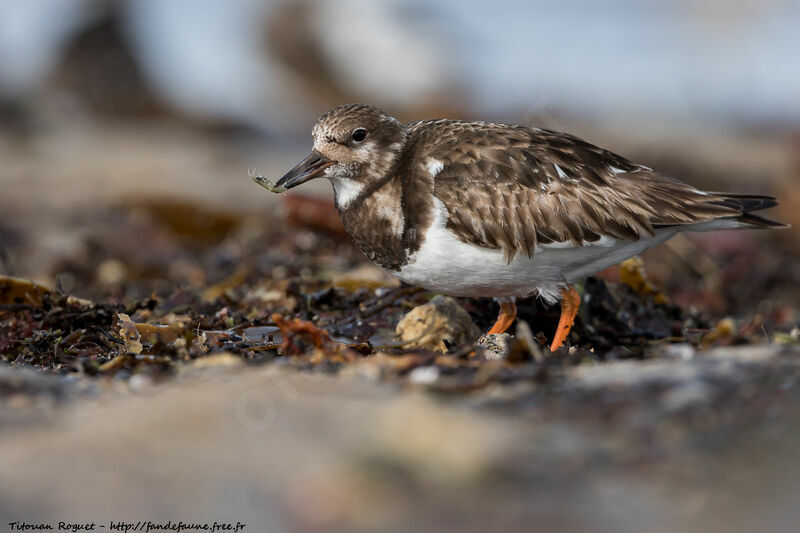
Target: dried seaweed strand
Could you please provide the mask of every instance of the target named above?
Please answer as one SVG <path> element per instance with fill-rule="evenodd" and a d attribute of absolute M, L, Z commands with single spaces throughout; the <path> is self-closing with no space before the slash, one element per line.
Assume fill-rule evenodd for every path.
<path fill-rule="evenodd" d="M 278 194 L 285 192 L 287 189 L 281 186 L 277 186 L 264 176 L 255 174 L 257 168 L 252 171 L 248 169 L 248 173 L 251 178 L 255 182 L 265 188 L 271 192 Z"/>

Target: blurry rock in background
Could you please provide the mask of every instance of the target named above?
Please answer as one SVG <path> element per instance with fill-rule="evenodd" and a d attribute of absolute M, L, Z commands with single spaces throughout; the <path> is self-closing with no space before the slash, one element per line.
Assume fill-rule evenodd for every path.
<path fill-rule="evenodd" d="M 66 44 L 67 39 L 87 21 L 90 0 L 32 0 L 27 2 L 0 2 L 0 95 L 6 98 L 20 97 L 37 88 L 43 82 L 49 71 L 53 68 Z"/>
<path fill-rule="evenodd" d="M 49 82 L 57 64 L 73 79 L 63 86 L 81 94 L 98 110 L 120 109 L 120 104 L 103 101 L 124 99 L 124 82 L 132 81 L 137 94 L 127 105 L 131 111 L 142 105 L 152 110 L 151 91 L 162 104 L 183 114 L 281 132 L 305 133 L 306 123 L 332 104 L 356 100 L 387 107 L 402 117 L 457 113 L 516 117 L 527 110 L 531 115 L 567 113 L 593 120 L 650 116 L 693 123 L 755 124 L 792 127 L 800 120 L 800 37 L 800 3 L 755 1 L 687 3 L 623 2 L 614 6 L 573 1 L 557 3 L 504 1 L 497 4 L 444 0 L 440 2 L 344 0 L 335 2 L 316 0 L 143 0 L 114 2 L 101 0 L 33 0 L 0 4 L 0 92 L 5 100 L 29 98 Z M 109 88 L 101 88 L 92 75 L 100 74 Z"/>
<path fill-rule="evenodd" d="M 43 88 L 49 96 L 66 97 L 66 101 L 95 114 L 146 117 L 167 111 L 209 122 L 233 123 L 276 134 L 289 130 L 295 135 L 306 133 L 307 123 L 333 104 L 356 100 L 373 102 L 410 115 L 439 111 L 452 111 L 462 106 L 454 72 L 444 55 L 444 45 L 419 28 L 422 21 L 398 2 L 376 3 L 353 0 L 338 2 L 232 0 L 224 3 L 213 0 L 145 0 L 110 2 L 36 0 L 28 4 L 3 3 L 0 12 L 0 98 L 5 102 L 36 99 Z M 49 37 L 38 40 L 33 37 L 44 34 Z"/>
<path fill-rule="evenodd" d="M 92 18 L 89 23 L 73 35 L 64 48 L 58 66 L 48 79 L 48 86 L 57 93 L 69 95 L 75 104 L 90 112 L 109 117 L 142 118 L 153 118 L 169 111 L 161 104 L 144 75 L 139 60 L 132 51 L 124 34 L 118 12 L 109 6 L 106 11 Z"/>
<path fill-rule="evenodd" d="M 268 17 L 267 48 L 285 70 L 286 80 L 308 94 L 308 101 L 316 102 L 322 110 L 344 102 L 363 101 L 393 109 L 393 113 L 402 117 L 444 116 L 465 111 L 465 89 L 460 82 L 454 63 L 448 60 L 447 47 L 442 35 L 436 35 L 426 25 L 443 15 L 434 8 L 423 9 L 418 3 L 386 2 L 380 3 L 358 0 L 331 2 L 285 0 L 272 9 Z"/>
<path fill-rule="evenodd" d="M 234 0 L 229 2 L 178 0 L 166 3 L 156 0 L 125 2 L 123 12 L 133 47 L 141 57 L 145 70 L 158 91 L 170 104 L 188 113 L 224 117 L 283 136 L 287 130 L 296 134 L 307 134 L 307 124 L 332 105 L 353 100 L 369 101 L 389 107 L 419 111 L 425 108 L 444 106 L 457 98 L 457 92 L 442 52 L 442 43 L 436 41 L 430 32 L 420 32 L 418 18 L 402 15 L 403 4 L 396 2 L 377 3 L 357 0 L 335 2 Z"/>
<path fill-rule="evenodd" d="M 68 38 L 85 22 L 89 0 L 33 0 L 29 2 L 0 2 L 0 132 L 3 128 L 18 132 L 28 132 L 33 126 L 33 101 L 39 97 L 45 79 L 54 67 Z"/>
<path fill-rule="evenodd" d="M 444 116 L 525 123 L 572 133 L 703 188 L 778 195 L 782 202 L 775 217 L 800 227 L 796 182 L 800 181 L 800 64 L 800 3 L 714 0 L 702 4 L 625 1 L 600 5 L 574 0 L 559 3 L 427 1 L 311 0 L 32 0 L 0 3 L 0 228 L 10 261 L 19 268 L 47 264 L 40 258 L 20 259 L 20 242 L 53 242 L 57 250 L 78 238 L 69 224 L 54 223 L 56 210 L 66 216 L 87 215 L 86 206 L 102 207 L 137 198 L 164 198 L 253 213 L 275 205 L 277 197 L 254 193 L 246 170 L 254 166 L 265 175 L 279 177 L 308 147 L 310 125 L 321 112 L 338 103 L 363 100 L 383 107 L 405 121 Z M 795 251 L 796 229 L 769 236 L 744 234 L 736 238 L 771 239 Z M 319 179 L 301 192 L 319 193 L 330 202 L 330 185 Z"/>

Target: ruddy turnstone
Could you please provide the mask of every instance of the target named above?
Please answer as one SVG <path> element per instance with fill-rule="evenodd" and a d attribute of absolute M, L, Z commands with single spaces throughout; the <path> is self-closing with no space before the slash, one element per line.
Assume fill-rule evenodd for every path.
<path fill-rule="evenodd" d="M 777 205 L 774 197 L 728 193 L 705 192 L 565 133 L 514 125 L 439 119 L 403 124 L 379 108 L 363 104 L 338 105 L 320 117 L 313 128 L 313 151 L 276 183 L 278 191 L 292 188 L 318 177 L 327 177 L 333 185 L 335 202 L 346 230 L 368 258 L 404 282 L 451 296 L 496 298 L 501 304 L 500 316 L 488 333 L 504 333 L 516 318 L 515 298 L 536 294 L 551 304 L 561 299 L 561 316 L 550 350 L 561 347 L 577 314 L 581 297 L 571 284 L 580 279 L 642 252 L 684 231 L 786 227 L 751 212 Z"/>

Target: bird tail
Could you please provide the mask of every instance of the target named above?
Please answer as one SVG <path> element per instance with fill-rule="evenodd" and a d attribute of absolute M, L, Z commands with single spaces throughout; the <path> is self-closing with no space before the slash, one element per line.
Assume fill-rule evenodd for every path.
<path fill-rule="evenodd" d="M 708 193 L 719 198 L 719 200 L 712 203 L 736 210 L 741 214 L 728 218 L 738 222 L 747 227 L 769 229 L 786 228 L 790 227 L 789 225 L 768 219 L 759 215 L 753 214 L 753 212 L 773 207 L 779 204 L 774 196 L 758 195 L 752 195 L 729 193 Z"/>

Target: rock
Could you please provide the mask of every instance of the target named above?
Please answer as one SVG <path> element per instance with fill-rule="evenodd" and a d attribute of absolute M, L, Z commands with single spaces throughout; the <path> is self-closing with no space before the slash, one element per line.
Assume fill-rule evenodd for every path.
<path fill-rule="evenodd" d="M 396 328 L 397 335 L 404 341 L 409 341 L 408 347 L 415 346 L 434 351 L 447 352 L 447 347 L 444 342 L 445 338 L 451 346 L 458 346 L 473 342 L 480 336 L 480 331 L 472 321 L 468 313 L 451 298 L 438 295 L 427 304 L 414 308 L 401 319 Z"/>
<path fill-rule="evenodd" d="M 410 372 L 408 378 L 410 383 L 417 385 L 430 385 L 434 383 L 438 380 L 440 373 L 439 369 L 435 366 L 423 366 L 416 368 Z"/>
<path fill-rule="evenodd" d="M 736 332 L 736 325 L 733 319 L 728 317 L 719 321 L 713 330 L 704 336 L 702 340 L 702 346 L 707 347 L 712 346 L 715 342 L 733 337 Z"/>
<path fill-rule="evenodd" d="M 677 343 L 675 344 L 668 345 L 663 349 L 663 353 L 666 357 L 681 359 L 687 361 L 693 358 L 695 354 L 695 349 L 690 343 Z"/>
<path fill-rule="evenodd" d="M 507 333 L 500 334 L 484 334 L 479 340 L 476 349 L 476 354 L 490 360 L 502 360 L 507 359 L 511 353 L 515 340 L 513 336 Z"/>
<path fill-rule="evenodd" d="M 107 259 L 98 265 L 96 273 L 96 277 L 98 282 L 104 285 L 119 285 L 127 279 L 128 275 L 128 270 L 125 263 L 117 259 Z"/>
<path fill-rule="evenodd" d="M 488 360 L 504 360 L 516 362 L 521 362 L 530 360 L 541 362 L 546 358 L 540 346 L 536 341 L 527 322 L 520 319 L 517 323 L 516 334 L 513 336 L 507 333 L 501 334 L 484 334 L 479 340 L 476 349 L 476 354 Z"/>
<path fill-rule="evenodd" d="M 152 390 L 154 386 L 153 378 L 148 375 L 144 374 L 136 374 L 128 380 L 128 386 L 131 392 L 138 394 L 146 394 Z"/>

